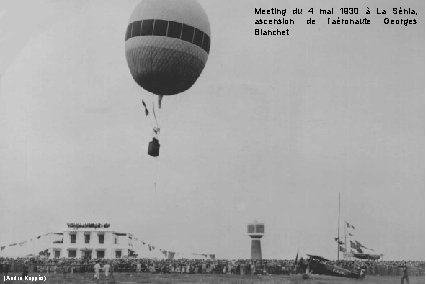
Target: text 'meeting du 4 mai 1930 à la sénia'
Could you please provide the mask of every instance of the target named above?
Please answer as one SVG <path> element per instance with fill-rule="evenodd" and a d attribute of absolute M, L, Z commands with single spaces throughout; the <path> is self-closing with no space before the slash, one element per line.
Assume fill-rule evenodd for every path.
<path fill-rule="evenodd" d="M 256 17 L 254 21 L 255 26 L 254 33 L 257 36 L 280 36 L 285 35 L 287 36 L 291 34 L 290 28 L 297 24 L 317 25 L 318 24 L 333 26 L 365 26 L 375 24 L 381 24 L 390 27 L 397 25 L 407 27 L 418 23 L 416 17 L 418 14 L 416 10 L 409 7 L 396 7 L 384 9 L 379 7 L 366 7 L 347 7 L 301 8 L 269 8 L 267 9 L 259 7 L 254 8 L 254 13 Z"/>

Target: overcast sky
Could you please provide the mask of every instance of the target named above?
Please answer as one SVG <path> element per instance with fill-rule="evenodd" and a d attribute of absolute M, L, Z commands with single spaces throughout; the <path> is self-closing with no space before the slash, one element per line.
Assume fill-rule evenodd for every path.
<path fill-rule="evenodd" d="M 151 123 L 146 119 L 140 103 L 141 90 L 130 76 L 124 53 L 124 35 L 131 12 L 139 1 L 81 0 L 48 0 L 24 1 L 0 0 L 0 211 L 0 245 L 28 239 L 40 234 L 62 230 L 67 222 L 109 222 L 115 230 L 132 233 L 140 238 L 165 249 L 187 252 L 216 253 L 217 257 L 246 258 L 250 257 L 250 242 L 246 232 L 246 224 L 254 220 L 265 222 L 265 236 L 262 240 L 263 257 L 268 258 L 294 258 L 297 250 L 335 258 L 339 191 L 341 195 L 341 221 L 347 220 L 356 227 L 355 234 L 360 242 L 384 255 L 385 259 L 424 259 L 425 246 L 424 119 L 424 1 L 409 1 L 410 6 L 418 11 L 416 26 L 387 26 L 382 23 L 384 16 L 372 16 L 373 24 L 369 26 L 352 26 L 304 25 L 307 14 L 301 17 L 285 16 L 296 21 L 289 37 L 254 37 L 254 8 L 317 8 L 363 7 L 359 1 L 285 1 L 265 0 L 199 1 L 208 15 L 211 27 L 211 50 L 206 67 L 196 84 L 184 94 L 164 99 L 161 117 L 161 152 L 158 162 L 147 155 L 147 144 L 151 138 Z M 401 7 L 402 1 L 371 1 L 369 9 Z"/>

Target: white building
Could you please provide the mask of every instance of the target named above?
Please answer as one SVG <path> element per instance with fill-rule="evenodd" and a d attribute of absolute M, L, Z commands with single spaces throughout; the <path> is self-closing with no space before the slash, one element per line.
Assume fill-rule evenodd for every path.
<path fill-rule="evenodd" d="M 132 245 L 126 233 L 119 233 L 111 230 L 109 224 L 93 223 L 68 223 L 67 228 L 63 231 L 62 240 L 54 241 L 48 250 L 50 254 L 49 258 L 80 258 L 99 259 L 103 258 L 110 259 L 126 257 L 132 249 Z"/>

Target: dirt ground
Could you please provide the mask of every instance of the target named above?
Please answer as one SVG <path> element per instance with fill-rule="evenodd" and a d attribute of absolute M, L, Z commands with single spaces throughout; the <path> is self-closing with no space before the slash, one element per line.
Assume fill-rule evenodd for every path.
<path fill-rule="evenodd" d="M 66 274 L 65 277 L 61 274 L 30 274 L 30 276 L 46 276 L 46 281 L 6 281 L 3 283 L 95 283 L 265 283 L 302 284 L 324 284 L 328 283 L 335 284 L 350 284 L 354 283 L 359 284 L 381 284 L 400 283 L 400 277 L 368 276 L 364 279 L 360 280 L 325 276 L 321 275 L 313 275 L 310 279 L 304 280 L 301 275 L 289 275 L 251 276 L 227 275 L 193 274 L 162 274 L 140 273 L 115 273 L 113 278 L 106 279 L 105 275 L 101 275 L 100 281 L 96 281 L 92 273 L 76 273 L 74 274 Z M 410 284 L 418 284 L 425 283 L 425 276 L 414 277 L 413 275 L 410 279 Z M 2 282 L 6 279 L 2 276 Z M 13 276 L 16 274 L 12 274 L 8 276 Z"/>

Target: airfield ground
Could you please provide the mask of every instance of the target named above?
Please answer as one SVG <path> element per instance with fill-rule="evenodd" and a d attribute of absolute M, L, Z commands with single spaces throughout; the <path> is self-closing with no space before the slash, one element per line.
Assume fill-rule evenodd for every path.
<path fill-rule="evenodd" d="M 400 283 L 400 277 L 374 276 L 368 276 L 362 280 L 343 278 L 332 277 L 320 275 L 313 275 L 310 279 L 304 280 L 301 275 L 289 275 L 251 276 L 228 275 L 196 274 L 189 275 L 185 274 L 180 275 L 176 274 L 124 273 L 114 273 L 114 279 L 107 279 L 102 274 L 99 282 L 95 280 L 92 273 L 78 273 L 74 274 L 67 274 L 65 278 L 60 274 L 42 274 L 46 276 L 46 282 L 40 281 L 35 282 L 25 281 L 7 281 L 3 283 L 82 283 L 172 283 L 236 283 L 262 283 L 307 284 L 350 284 L 354 283 L 359 284 L 383 284 Z M 420 284 L 425 283 L 425 276 L 412 276 L 410 279 L 410 284 Z M 38 274 L 30 274 L 30 276 L 38 276 Z"/>

